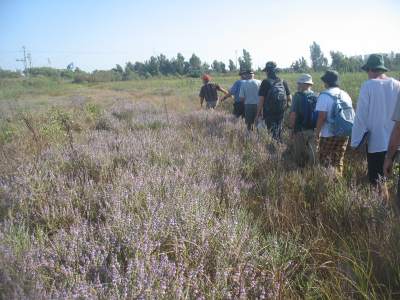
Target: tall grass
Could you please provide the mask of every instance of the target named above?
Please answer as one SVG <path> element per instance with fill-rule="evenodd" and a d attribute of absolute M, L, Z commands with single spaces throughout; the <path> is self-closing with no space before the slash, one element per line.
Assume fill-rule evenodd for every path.
<path fill-rule="evenodd" d="M 0 298 L 117 298 L 282 299 L 387 299 L 399 297 L 400 289 L 399 251 L 400 235 L 398 216 L 360 179 L 365 172 L 365 161 L 351 152 L 348 156 L 344 178 L 337 179 L 332 170 L 319 167 L 300 169 L 295 166 L 285 145 L 278 144 L 265 132 L 247 135 L 244 124 L 223 111 L 190 111 L 195 105 L 197 81 L 183 82 L 183 92 L 176 92 L 176 80 L 166 81 L 145 81 L 141 90 L 135 82 L 119 83 L 90 87 L 90 91 L 104 89 L 105 95 L 110 88 L 117 94 L 132 95 L 129 99 L 115 99 L 106 106 L 95 102 L 53 108 L 47 111 L 6 115 L 9 128 L 15 128 L 0 144 Z M 285 134 L 285 144 L 290 138 Z"/>

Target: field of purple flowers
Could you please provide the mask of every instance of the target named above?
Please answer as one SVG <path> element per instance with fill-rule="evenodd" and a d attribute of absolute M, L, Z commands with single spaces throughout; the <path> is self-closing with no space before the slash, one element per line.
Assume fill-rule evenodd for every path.
<path fill-rule="evenodd" d="M 337 179 L 331 170 L 318 167 L 299 169 L 294 163 L 285 145 L 290 140 L 286 134 L 284 144 L 275 143 L 266 132 L 247 134 L 243 123 L 224 111 L 180 111 L 172 109 L 161 97 L 159 101 L 134 101 L 119 98 L 102 106 L 75 99 L 71 104 L 36 113 L 22 112 L 2 115 L 4 122 L 0 139 L 0 299 L 80 298 L 125 299 L 390 299 L 400 297 L 400 224 L 397 214 L 364 184 L 365 163 L 362 156 L 352 153 L 348 155 L 344 178 Z"/>

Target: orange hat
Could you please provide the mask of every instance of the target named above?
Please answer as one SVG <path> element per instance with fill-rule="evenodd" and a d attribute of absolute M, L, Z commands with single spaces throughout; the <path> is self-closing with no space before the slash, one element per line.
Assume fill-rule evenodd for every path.
<path fill-rule="evenodd" d="M 206 81 L 210 81 L 211 80 L 211 76 L 207 74 L 205 74 L 202 76 L 202 80 Z"/>

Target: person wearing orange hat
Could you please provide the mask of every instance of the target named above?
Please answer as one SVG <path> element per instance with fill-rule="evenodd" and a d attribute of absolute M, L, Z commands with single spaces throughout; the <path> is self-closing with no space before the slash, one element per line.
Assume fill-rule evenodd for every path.
<path fill-rule="evenodd" d="M 228 91 L 218 85 L 218 84 L 210 82 L 212 78 L 207 74 L 202 75 L 203 85 L 201 88 L 199 95 L 201 107 L 203 107 L 203 103 L 205 99 L 206 103 L 206 108 L 209 109 L 213 109 L 216 107 L 218 100 L 218 90 L 226 95 L 228 95 Z"/>

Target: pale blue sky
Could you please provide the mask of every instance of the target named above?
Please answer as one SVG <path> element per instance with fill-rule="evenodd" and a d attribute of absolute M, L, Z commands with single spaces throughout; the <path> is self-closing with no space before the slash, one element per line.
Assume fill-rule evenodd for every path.
<path fill-rule="evenodd" d="M 50 61 L 52 67 L 63 68 L 70 62 L 83 69 L 87 70 L 112 68 L 117 64 L 125 65 L 127 61 L 144 61 L 152 55 L 163 53 L 170 58 L 180 52 L 188 59 L 195 52 L 201 59 L 211 63 L 213 59 L 227 61 L 241 54 L 241 49 L 245 48 L 251 53 L 255 67 L 264 65 L 267 60 L 274 60 L 281 66 L 289 66 L 293 61 L 302 56 L 309 58 L 309 45 L 314 41 L 320 44 L 327 57 L 330 50 L 339 50 L 348 55 L 363 54 L 375 52 L 400 52 L 400 0 L 342 0 L 330 1 L 316 0 L 294 1 L 284 0 L 276 1 L 264 0 L 242 1 L 215 0 L 191 1 L 173 0 L 169 1 L 155 0 L 140 1 L 116 0 L 109 1 L 93 0 L 0 0 L 0 67 L 8 69 L 21 69 L 22 65 L 14 60 L 22 55 L 21 48 L 24 44 L 32 55 L 33 66 L 48 66 Z"/>

